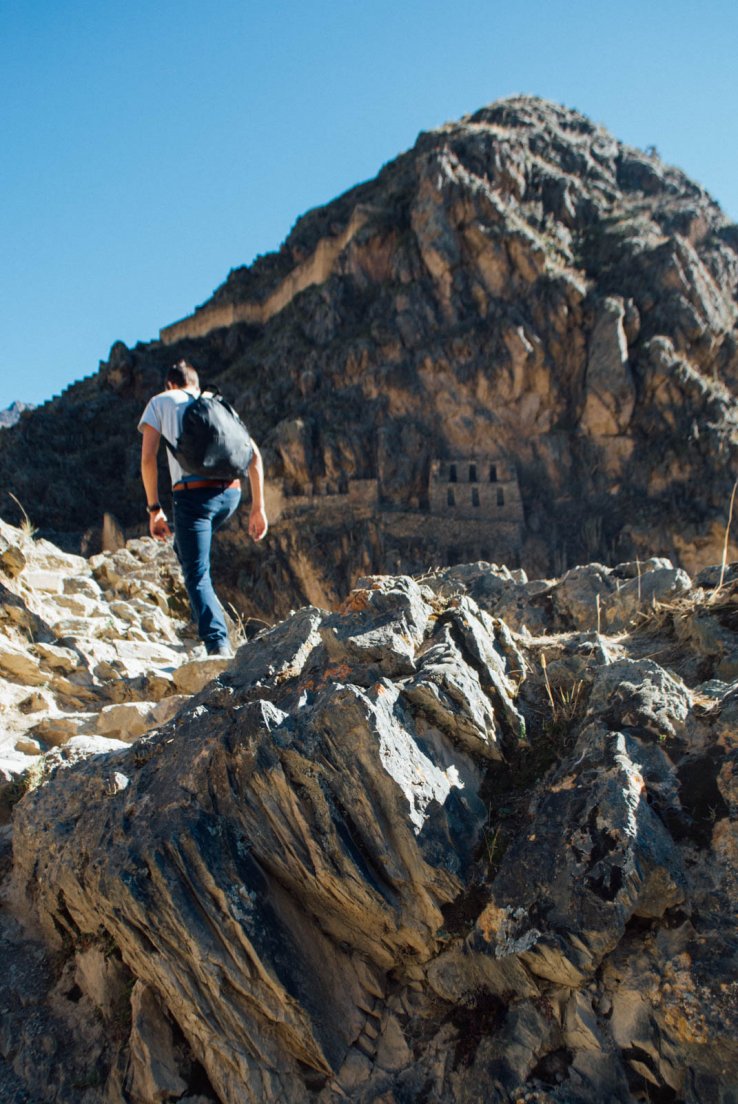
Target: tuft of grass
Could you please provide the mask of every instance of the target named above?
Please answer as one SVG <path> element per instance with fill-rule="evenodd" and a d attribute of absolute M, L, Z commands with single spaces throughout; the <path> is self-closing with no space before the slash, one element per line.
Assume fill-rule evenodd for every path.
<path fill-rule="evenodd" d="M 729 538 L 733 515 L 736 492 L 738 488 L 738 479 L 733 486 L 730 500 L 728 518 L 725 530 L 719 583 L 712 595 L 710 600 L 713 600 L 723 587 L 724 579 L 727 563 L 727 559 L 729 543 Z"/>
<path fill-rule="evenodd" d="M 244 618 L 234 606 L 231 602 L 227 603 L 230 616 L 233 622 L 231 630 L 231 644 L 235 651 L 248 640 Z"/>
<path fill-rule="evenodd" d="M 586 704 L 585 684 L 583 680 L 574 680 L 570 685 L 553 688 L 549 679 L 545 654 L 541 653 L 540 657 L 546 695 L 550 709 L 550 716 L 544 719 L 542 727 L 543 733 L 550 744 L 555 745 L 562 751 L 568 746 L 571 731 L 582 715 Z"/>
<path fill-rule="evenodd" d="M 8 491 L 7 494 L 16 504 L 22 515 L 22 520 L 19 527 L 24 536 L 30 540 L 32 540 L 37 532 L 37 528 L 32 523 L 28 514 L 19 499 L 13 493 Z"/>

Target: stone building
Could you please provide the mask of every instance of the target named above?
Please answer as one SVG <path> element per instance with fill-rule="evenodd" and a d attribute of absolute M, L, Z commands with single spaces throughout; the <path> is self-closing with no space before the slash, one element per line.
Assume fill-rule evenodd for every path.
<path fill-rule="evenodd" d="M 488 522 L 523 522 L 523 509 L 519 486 L 515 469 L 510 463 L 497 457 L 476 456 L 476 457 L 434 460 L 431 465 L 429 485 L 429 500 L 430 512 L 435 515 L 472 519 Z"/>

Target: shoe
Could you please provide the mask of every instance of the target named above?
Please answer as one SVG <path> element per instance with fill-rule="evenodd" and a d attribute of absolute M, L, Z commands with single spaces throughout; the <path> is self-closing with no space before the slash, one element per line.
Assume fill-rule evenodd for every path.
<path fill-rule="evenodd" d="M 217 657 L 230 659 L 234 657 L 234 653 L 230 645 L 226 641 L 212 648 L 207 650 L 208 657 Z"/>

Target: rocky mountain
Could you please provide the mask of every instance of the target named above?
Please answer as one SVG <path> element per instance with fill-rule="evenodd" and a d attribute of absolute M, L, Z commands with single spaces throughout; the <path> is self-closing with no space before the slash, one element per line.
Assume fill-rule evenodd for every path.
<path fill-rule="evenodd" d="M 0 412 L 0 428 L 7 428 L 17 423 L 24 412 L 35 409 L 34 405 L 18 401 L 14 401 L 10 406 Z"/>
<path fill-rule="evenodd" d="M 99 370 L 0 438 L 0 477 L 45 532 L 69 549 L 98 549 L 103 511 L 112 510 L 130 537 L 145 523 L 138 474 L 137 417 L 172 360 L 187 355 L 237 405 L 266 455 L 273 526 L 266 544 L 254 547 L 238 522 L 219 542 L 219 569 L 230 601 L 248 613 L 272 619 L 307 601 L 333 606 L 362 573 L 424 570 L 435 565 L 483 558 L 547 576 L 592 559 L 609 564 L 664 554 L 691 572 L 720 559 L 736 463 L 738 233 L 703 189 L 657 157 L 625 146 L 579 113 L 531 97 L 513 97 L 428 133 L 368 182 L 301 218 L 279 251 L 233 271 L 207 302 L 186 319 L 162 329 L 161 340 L 131 350 L 117 343 Z M 1 507 L 11 521 L 20 518 L 7 498 Z"/>
<path fill-rule="evenodd" d="M 734 904 L 738 881 L 738 633 L 738 573 L 710 567 L 694 580 L 664 559 L 574 568 L 558 579 L 529 580 L 524 572 L 475 562 L 411 576 L 365 577 L 334 613 L 309 605 L 241 645 L 233 663 L 196 659 L 177 614 L 182 590 L 169 551 L 145 539 L 85 562 L 3 525 L 0 542 L 2 729 L 30 766 L 3 788 L 0 1008 L 0 1098 L 13 1104 L 245 1104 L 400 1104 L 416 1100 L 440 1104 L 726 1103 L 738 1093 L 738 933 Z"/>

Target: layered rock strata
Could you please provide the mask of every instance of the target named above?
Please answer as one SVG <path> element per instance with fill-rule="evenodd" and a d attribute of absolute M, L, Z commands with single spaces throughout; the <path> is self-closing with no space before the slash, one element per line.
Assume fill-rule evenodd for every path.
<path fill-rule="evenodd" d="M 662 560 L 576 569 L 560 579 L 529 581 L 524 574 L 481 562 L 410 577 L 366 577 L 335 613 L 307 606 L 242 646 L 234 662 L 171 718 L 129 746 L 58 767 L 14 807 L 12 880 L 7 897 L 17 919 L 35 927 L 47 951 L 8 927 L 4 939 L 35 980 L 38 1004 L 12 1005 L 15 970 L 3 989 L 6 1073 L 42 1101 L 235 1101 L 506 1102 L 677 1101 L 722 1104 L 738 1091 L 735 894 L 738 865 L 736 806 L 737 573 L 712 570 L 694 581 Z M 30 1025 L 28 1005 L 43 1021 L 51 1042 L 42 1046 Z M 65 1053 L 53 1039 L 66 1023 Z"/>

